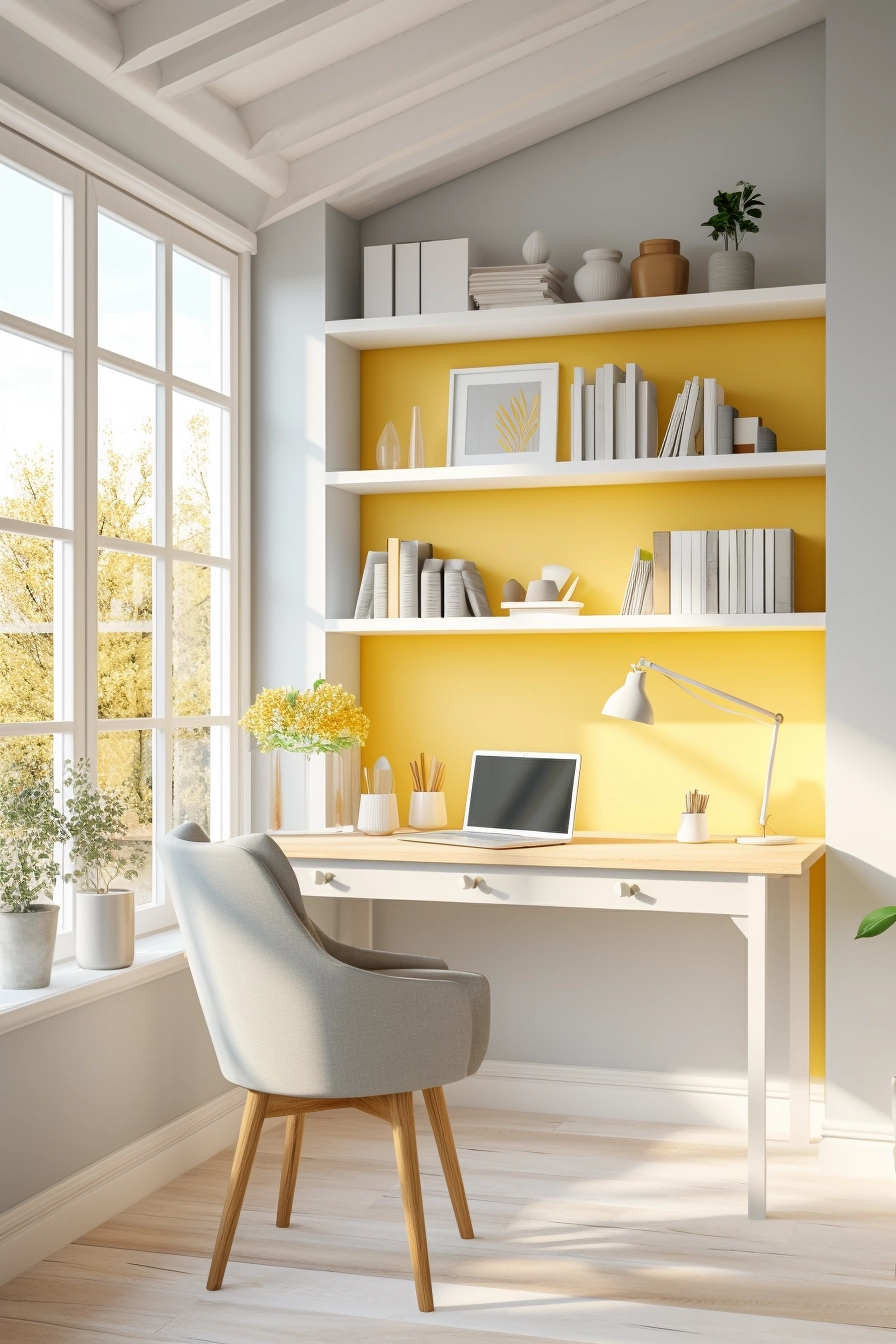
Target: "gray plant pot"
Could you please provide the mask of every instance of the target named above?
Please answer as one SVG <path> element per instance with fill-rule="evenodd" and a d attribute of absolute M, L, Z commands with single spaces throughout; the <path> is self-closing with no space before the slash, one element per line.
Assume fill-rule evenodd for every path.
<path fill-rule="evenodd" d="M 708 266 L 709 292 L 752 289 L 754 285 L 755 275 L 755 257 L 749 252 L 730 249 L 711 253 Z"/>
<path fill-rule="evenodd" d="M 84 969 L 108 970 L 126 968 L 133 963 L 135 952 L 135 909 L 133 890 L 114 890 L 107 893 L 80 890 L 76 894 L 75 932 L 75 955 L 79 966 Z"/>
<path fill-rule="evenodd" d="M 59 905 L 40 902 L 24 912 L 0 910 L 0 986 L 5 989 L 19 990 L 38 989 L 49 986 L 53 961 L 59 912 Z"/>

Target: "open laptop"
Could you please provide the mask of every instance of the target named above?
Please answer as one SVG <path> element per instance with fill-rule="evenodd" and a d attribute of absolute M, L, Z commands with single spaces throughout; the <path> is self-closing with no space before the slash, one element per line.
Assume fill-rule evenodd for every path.
<path fill-rule="evenodd" d="M 581 760 L 577 754 L 477 751 L 473 755 L 463 829 L 426 832 L 397 837 L 408 841 L 498 849 L 529 847 L 567 843 L 572 839 Z"/>

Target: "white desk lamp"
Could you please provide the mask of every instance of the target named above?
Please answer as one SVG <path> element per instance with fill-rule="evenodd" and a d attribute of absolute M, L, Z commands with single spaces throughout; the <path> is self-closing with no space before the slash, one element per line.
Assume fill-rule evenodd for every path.
<path fill-rule="evenodd" d="M 723 712 L 731 713 L 760 722 L 770 721 L 773 727 L 768 767 L 759 819 L 762 834 L 758 836 L 739 836 L 738 843 L 756 845 L 776 845 L 794 843 L 796 836 L 766 835 L 769 796 L 778 735 L 783 716 L 641 658 L 628 674 L 624 685 L 610 696 L 603 708 L 603 715 L 650 725 L 654 724 L 654 712 L 644 688 L 647 670 L 654 670 L 665 676 L 685 692 Z M 687 688 L 692 687 L 739 706 L 739 709 L 729 709 Z"/>

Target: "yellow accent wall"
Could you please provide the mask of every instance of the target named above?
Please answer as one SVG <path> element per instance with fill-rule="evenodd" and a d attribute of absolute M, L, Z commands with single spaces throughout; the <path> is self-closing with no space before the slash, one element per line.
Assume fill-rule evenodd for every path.
<path fill-rule="evenodd" d="M 364 637 L 361 648 L 361 697 L 374 729 L 363 756 L 367 765 L 384 753 L 395 766 L 401 816 L 406 819 L 410 781 L 405 762 L 422 750 L 446 760 L 449 825 L 461 825 L 471 751 L 480 748 L 580 751 L 584 757 L 577 827 L 607 832 L 675 832 L 685 789 L 697 787 L 710 794 L 710 827 L 715 834 L 755 830 L 768 749 L 768 729 L 703 706 L 654 674 L 649 689 L 657 716 L 653 729 L 600 717 L 601 706 L 640 655 L 784 713 L 770 821 L 777 831 L 820 836 L 824 822 L 824 636 L 819 634 L 558 634 Z M 796 530 L 796 609 L 824 611 L 824 480 L 803 480 L 369 496 L 361 501 L 361 554 L 384 547 L 387 536 L 430 540 L 438 556 L 474 558 L 482 572 L 493 610 L 499 612 L 503 582 L 512 576 L 526 584 L 547 563 L 565 564 L 582 577 L 576 594 L 590 614 L 618 612 L 635 546 L 651 548 L 653 530 L 791 526 Z M 758 414 L 777 432 L 780 451 L 824 447 L 824 322 L 809 320 L 365 352 L 361 361 L 362 467 L 373 468 L 376 439 L 388 418 L 394 420 L 406 454 L 412 406 L 420 404 L 429 464 L 445 462 L 449 372 L 451 368 L 555 360 L 560 362 L 559 457 L 569 457 L 569 386 L 573 367 L 637 361 L 658 388 L 661 433 L 685 377 L 715 375 L 742 414 Z M 823 1074 L 823 871 L 817 871 L 812 892 L 813 1072 Z"/>

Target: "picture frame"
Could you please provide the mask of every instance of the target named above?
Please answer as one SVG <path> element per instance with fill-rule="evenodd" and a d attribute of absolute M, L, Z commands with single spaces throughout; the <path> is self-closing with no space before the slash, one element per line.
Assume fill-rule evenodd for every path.
<path fill-rule="evenodd" d="M 557 452 L 559 362 L 450 370 L 449 395 L 447 466 L 515 465 L 556 462 Z"/>

